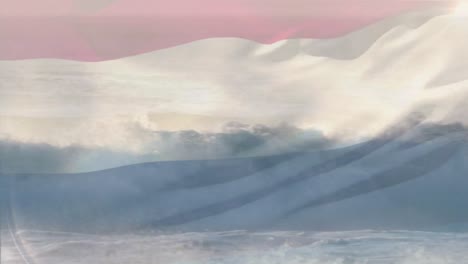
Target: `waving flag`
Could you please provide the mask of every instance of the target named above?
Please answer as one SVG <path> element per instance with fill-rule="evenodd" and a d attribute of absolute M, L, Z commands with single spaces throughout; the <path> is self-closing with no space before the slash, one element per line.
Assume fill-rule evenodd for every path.
<path fill-rule="evenodd" d="M 344 254 L 352 263 L 415 263 L 419 255 L 413 252 L 401 253 L 400 247 L 428 248 L 428 241 L 446 241 L 443 233 L 420 233 L 415 231 L 458 231 L 468 224 L 466 187 L 468 183 L 467 121 L 468 31 L 468 6 L 464 1 L 430 0 L 217 0 L 43 0 L 2 0 L 0 14 L 0 177 L 2 255 L 0 260 L 9 263 L 224 263 L 248 263 L 263 258 L 268 264 L 278 260 L 277 252 L 286 252 L 280 263 L 306 263 L 341 263 Z M 468 256 L 452 248 L 442 248 L 429 254 L 447 254 L 462 263 Z M 461 236 L 450 240 L 454 247 L 464 248 L 468 240 Z M 396 248 L 383 262 L 382 248 Z"/>

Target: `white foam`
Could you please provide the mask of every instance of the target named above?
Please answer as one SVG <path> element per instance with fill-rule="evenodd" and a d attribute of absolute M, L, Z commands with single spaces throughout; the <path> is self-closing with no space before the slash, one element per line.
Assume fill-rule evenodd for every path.
<path fill-rule="evenodd" d="M 436 233 L 397 231 L 365 231 L 320 233 L 282 232 L 251 233 L 242 231 L 218 233 L 197 233 L 149 235 L 105 236 L 95 237 L 49 233 L 45 232 L 23 233 L 23 238 L 30 241 L 31 254 L 37 264 L 45 263 L 49 264 L 68 263 L 72 264 L 85 263 L 156 263 L 179 264 L 287 264 L 367 264 L 371 263 L 386 264 L 452 264 L 464 263 L 468 261 L 466 250 L 468 239 L 467 234 Z M 7 264 L 15 263 L 6 261 Z"/>

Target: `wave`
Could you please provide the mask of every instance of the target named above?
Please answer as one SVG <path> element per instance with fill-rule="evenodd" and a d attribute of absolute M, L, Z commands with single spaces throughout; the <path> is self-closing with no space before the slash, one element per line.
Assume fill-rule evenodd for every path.
<path fill-rule="evenodd" d="M 262 157 L 205 161 L 180 161 L 148 163 L 95 172 L 76 174 L 31 174 L 3 176 L 5 189 L 9 190 L 13 222 L 20 228 L 64 231 L 91 232 L 128 232 L 138 230 L 233 230 L 237 229 L 260 230 L 278 229 L 339 230 L 370 228 L 385 229 L 391 228 L 416 230 L 434 228 L 438 226 L 467 221 L 468 214 L 458 208 L 464 208 L 468 200 L 463 189 L 467 180 L 466 176 L 466 131 L 463 127 L 457 130 L 450 126 L 427 126 L 420 115 L 408 117 L 373 140 L 353 146 L 341 149 Z M 429 135 L 423 140 L 421 134 Z"/>

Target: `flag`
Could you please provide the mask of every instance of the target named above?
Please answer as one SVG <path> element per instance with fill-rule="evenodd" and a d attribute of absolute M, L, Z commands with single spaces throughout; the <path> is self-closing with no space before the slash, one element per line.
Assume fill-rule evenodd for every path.
<path fill-rule="evenodd" d="M 4 218 L 18 256 L 28 263 L 52 253 L 33 253 L 17 230 L 50 230 L 64 233 L 125 234 L 145 231 L 166 232 L 179 242 L 178 232 L 196 233 L 241 230 L 302 230 L 306 231 L 383 230 L 439 230 L 448 226 L 466 223 L 468 215 L 463 209 L 468 205 L 466 190 L 467 127 L 466 111 L 468 64 L 468 9 L 463 2 L 446 0 L 240 0 L 234 1 L 216 0 L 43 0 L 2 0 L 0 15 L 0 170 Z"/>

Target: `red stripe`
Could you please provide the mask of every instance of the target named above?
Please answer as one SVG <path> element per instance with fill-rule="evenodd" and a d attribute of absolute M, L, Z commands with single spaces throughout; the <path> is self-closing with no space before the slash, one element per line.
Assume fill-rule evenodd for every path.
<path fill-rule="evenodd" d="M 399 0 L 239 0 L 234 1 L 220 0 L 106 0 L 101 4 L 93 4 L 91 0 L 42 0 L 7 0 L 0 14 L 0 59 L 58 58 L 89 61 L 96 61 L 114 59 L 161 49 L 201 39 L 219 37 L 232 37 L 243 38 L 263 43 L 269 43 L 288 38 L 327 38 L 336 37 L 358 29 L 383 18 L 399 14 L 406 11 L 439 5 L 441 1 Z M 91 8 L 82 4 L 87 1 Z M 444 1 L 444 5 L 451 4 Z"/>

